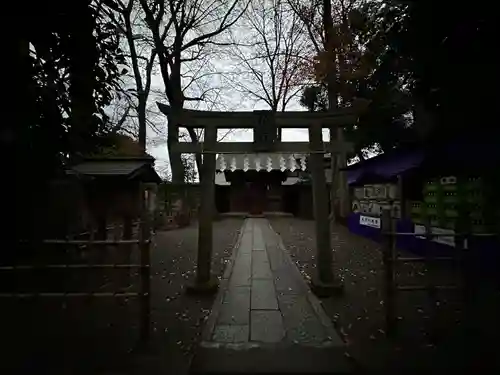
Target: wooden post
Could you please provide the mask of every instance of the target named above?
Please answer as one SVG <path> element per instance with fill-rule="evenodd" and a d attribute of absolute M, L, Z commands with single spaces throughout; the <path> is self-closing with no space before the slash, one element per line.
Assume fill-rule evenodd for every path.
<path fill-rule="evenodd" d="M 458 272 L 457 278 L 458 280 L 461 295 L 462 313 L 462 320 L 465 325 L 465 329 L 467 329 L 467 319 L 470 315 L 468 310 L 469 304 L 469 299 L 470 293 L 468 288 L 470 287 L 468 280 L 467 273 L 467 259 L 465 247 L 466 236 L 464 236 L 464 228 L 462 224 L 462 220 L 460 218 L 458 224 L 455 228 L 456 233 L 455 238 L 456 264 Z"/>
<path fill-rule="evenodd" d="M 313 280 L 312 287 L 313 292 L 319 296 L 327 296 L 342 290 L 342 284 L 334 277 L 333 270 L 333 252 L 331 246 L 330 227 L 328 217 L 328 199 L 326 182 L 324 168 L 323 164 L 324 158 L 322 151 L 324 150 L 322 138 L 322 132 L 321 127 L 315 126 L 309 126 L 309 138 L 311 150 L 309 165 L 312 175 L 312 181 L 313 201 L 315 221 L 317 254 L 316 258 L 317 266 L 317 279 Z"/>
<path fill-rule="evenodd" d="M 211 267 L 213 240 L 213 222 L 214 196 L 216 157 L 215 152 L 209 152 L 204 154 L 201 175 L 201 197 L 199 219 L 198 246 L 197 272 L 195 284 L 187 289 L 190 292 L 216 292 L 218 285 L 217 279 L 211 278 Z M 205 129 L 205 138 L 204 143 L 206 147 L 206 151 L 214 151 L 217 140 L 217 129 L 213 127 L 209 127 Z"/>
<path fill-rule="evenodd" d="M 339 215 L 342 219 L 346 219 L 350 210 L 349 194 L 346 173 L 339 170 L 347 166 L 346 156 L 344 152 L 341 152 L 337 157 L 337 183 L 339 207 Z M 339 126 L 337 129 L 337 140 L 340 142 L 344 142 L 343 128 Z"/>
<path fill-rule="evenodd" d="M 381 223 L 382 233 L 384 237 L 383 256 L 385 287 L 385 309 L 386 331 L 388 337 L 393 337 L 396 331 L 395 302 L 396 285 L 394 268 L 395 262 L 395 249 L 396 243 L 394 234 L 396 230 L 394 223 L 391 217 L 391 213 L 390 209 L 384 208 L 382 211 L 382 221 Z"/>
<path fill-rule="evenodd" d="M 406 216 L 408 211 L 405 205 L 406 205 L 405 201 L 403 199 L 403 177 L 400 175 L 398 175 L 397 180 L 397 184 L 396 197 L 394 197 L 394 200 L 399 202 L 400 208 L 400 217 L 401 219 L 406 218 Z"/>
<path fill-rule="evenodd" d="M 106 210 L 103 210 L 102 207 L 99 207 L 96 217 L 96 228 L 95 239 L 99 241 L 100 240 L 107 240 L 108 235 L 107 230 L 107 221 Z M 109 248 L 105 247 L 101 248 L 91 247 L 89 254 L 89 259 L 91 263 L 95 263 L 100 264 L 105 263 L 109 252 Z"/>
<path fill-rule="evenodd" d="M 130 214 L 126 214 L 123 218 L 123 238 L 124 240 L 128 240 L 132 239 L 133 226 L 133 222 L 132 218 Z"/>
<path fill-rule="evenodd" d="M 147 205 L 144 186 L 141 183 L 140 190 L 141 194 L 140 198 L 141 208 L 141 217 L 139 239 L 140 260 L 141 268 L 140 272 L 141 276 L 141 323 L 140 332 L 142 340 L 147 341 L 150 335 L 151 307 L 151 291 L 150 268 L 150 247 L 151 233 L 149 225 L 149 216 L 147 210 Z"/>
<path fill-rule="evenodd" d="M 123 240 L 131 240 L 133 233 L 133 222 L 132 217 L 130 213 L 126 213 L 123 218 L 123 232 L 122 236 Z M 132 252 L 132 246 L 125 244 L 121 250 L 119 246 L 117 249 L 119 251 L 123 251 L 123 255 L 118 258 L 123 259 L 125 263 L 130 263 Z M 131 278 L 130 276 L 131 272 L 136 272 L 136 270 L 121 270 L 117 272 L 124 272 L 123 283 L 127 288 L 130 284 Z"/>
<path fill-rule="evenodd" d="M 471 229 L 467 210 L 462 204 L 459 208 L 459 214 L 456 228 L 455 229 L 459 236 L 455 236 L 456 242 L 456 250 L 460 263 L 460 280 L 462 296 L 462 309 L 465 337 L 472 340 L 476 340 L 474 325 L 477 324 L 474 313 L 476 304 L 475 297 L 476 290 L 474 276 L 474 266 L 470 251 L 469 236 Z"/>
<path fill-rule="evenodd" d="M 99 240 L 106 240 L 107 238 L 107 220 L 106 213 L 104 212 L 99 212 L 97 218 L 97 228 L 96 239 Z"/>
<path fill-rule="evenodd" d="M 434 259 L 435 255 L 431 247 L 431 243 L 434 237 L 432 235 L 432 228 L 429 220 L 426 220 L 425 225 L 425 233 L 426 231 L 424 247 L 425 245 L 425 253 L 427 269 L 427 282 L 426 284 L 428 297 L 430 302 L 431 308 L 431 316 L 430 339 L 432 343 L 436 343 L 438 336 L 439 323 L 438 320 L 438 309 L 437 290 L 436 286 L 433 282 L 433 276 L 435 265 L 435 261 Z"/>

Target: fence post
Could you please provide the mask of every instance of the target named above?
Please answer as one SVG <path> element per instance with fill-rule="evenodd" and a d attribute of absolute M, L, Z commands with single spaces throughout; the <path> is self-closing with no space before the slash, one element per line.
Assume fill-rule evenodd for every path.
<path fill-rule="evenodd" d="M 475 339 L 473 330 L 474 320 L 473 312 L 474 304 L 474 294 L 475 290 L 473 276 L 474 267 L 471 263 L 469 238 L 470 226 L 468 225 L 467 214 L 464 209 L 460 214 L 458 224 L 456 229 L 459 234 L 456 245 L 456 250 L 459 255 L 461 276 L 460 284 L 461 284 L 463 315 L 463 320 L 465 335 L 468 338 Z"/>
<path fill-rule="evenodd" d="M 141 268 L 140 272 L 141 278 L 141 327 L 140 331 L 142 340 L 145 341 L 149 340 L 150 332 L 151 299 L 150 286 L 150 248 L 151 232 L 149 226 L 149 218 L 147 210 L 146 191 L 144 184 L 140 184 L 140 193 L 141 215 L 139 239 L 140 260 Z"/>
<path fill-rule="evenodd" d="M 431 243 L 433 239 L 432 230 L 430 222 L 426 219 L 425 226 L 425 253 L 427 268 L 427 281 L 426 283 L 427 293 L 431 306 L 431 317 L 430 338 L 432 343 L 436 343 L 438 338 L 439 321 L 438 316 L 439 311 L 438 306 L 437 289 L 435 284 L 433 281 L 434 268 L 435 268 L 434 252 L 431 248 Z"/>
<path fill-rule="evenodd" d="M 123 218 L 123 225 L 122 240 L 131 240 L 133 236 L 133 218 L 128 211 Z M 123 247 L 123 256 L 120 256 L 119 259 L 123 259 L 126 264 L 131 263 L 133 246 L 125 244 Z M 131 273 L 138 270 L 126 269 L 122 270 L 118 272 L 124 272 L 123 282 L 127 289 L 130 285 L 131 280 L 134 280 L 131 277 Z"/>
<path fill-rule="evenodd" d="M 107 217 L 106 212 L 99 212 L 96 219 L 97 223 L 97 227 L 96 238 L 98 240 L 106 240 L 107 238 Z"/>
<path fill-rule="evenodd" d="M 394 265 L 395 259 L 395 226 L 392 220 L 390 209 L 384 208 L 382 211 L 382 221 L 381 225 L 384 238 L 383 245 L 383 256 L 385 287 L 385 309 L 386 331 L 388 337 L 394 336 L 396 329 L 395 304 L 395 292 L 396 288 L 395 281 Z"/>

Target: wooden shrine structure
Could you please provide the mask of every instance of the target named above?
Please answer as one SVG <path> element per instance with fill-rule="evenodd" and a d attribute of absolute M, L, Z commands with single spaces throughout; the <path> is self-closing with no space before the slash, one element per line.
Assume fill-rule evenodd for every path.
<path fill-rule="evenodd" d="M 171 145 L 173 153 L 203 153 L 202 171 L 200 171 L 201 189 L 198 248 L 197 275 L 195 285 L 189 289 L 193 291 L 215 291 L 218 286 L 217 280 L 211 277 L 211 259 L 213 240 L 214 181 L 217 154 L 266 153 L 300 153 L 310 155 L 308 162 L 313 182 L 312 186 L 317 248 L 317 276 L 313 282 L 313 290 L 319 294 L 327 294 L 339 289 L 340 283 L 334 276 L 332 270 L 333 259 L 330 239 L 328 195 L 324 171 L 324 153 L 344 154 L 352 150 L 352 145 L 342 141 L 322 142 L 322 129 L 351 124 L 357 120 L 356 111 L 354 107 L 339 109 L 334 112 L 280 112 L 274 113 L 270 111 L 238 112 L 222 112 L 189 110 L 175 111 L 167 105 L 158 103 L 159 110 L 168 117 L 169 126 L 175 126 L 177 131 L 181 128 L 204 128 L 204 141 L 197 143 L 179 142 Z M 217 129 L 254 129 L 254 142 L 217 142 Z M 309 142 L 281 142 L 279 135 L 282 128 L 309 128 Z"/>

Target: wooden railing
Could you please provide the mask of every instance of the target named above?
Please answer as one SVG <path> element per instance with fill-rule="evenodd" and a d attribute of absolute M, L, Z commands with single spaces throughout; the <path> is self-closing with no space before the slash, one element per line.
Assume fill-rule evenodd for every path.
<path fill-rule="evenodd" d="M 0 299 L 41 298 L 84 298 L 88 297 L 125 298 L 134 297 L 140 299 L 140 335 L 142 340 L 148 340 L 150 335 L 151 315 L 151 280 L 151 269 L 150 248 L 153 240 L 150 222 L 147 210 L 143 209 L 142 219 L 135 223 L 139 227 L 134 230 L 134 223 L 129 220 L 125 226 L 121 239 L 109 239 L 109 226 L 103 238 L 96 239 L 93 231 L 64 239 L 47 239 L 33 243 L 22 242 L 19 246 L 35 246 L 35 255 L 44 258 L 44 250 L 50 247 L 56 249 L 56 255 L 61 251 L 61 256 L 57 256 L 55 261 L 41 262 L 36 260 L 12 261 L 7 264 L 0 264 L 0 272 L 3 276 L 7 273 L 11 273 L 15 280 L 29 279 L 28 273 L 43 271 L 49 271 L 64 270 L 69 273 L 78 270 L 88 270 L 90 279 L 94 274 L 94 270 L 129 270 L 126 277 L 127 284 L 132 270 L 138 270 L 139 278 L 139 290 L 127 290 L 130 285 L 124 288 L 117 288 L 113 291 L 73 291 L 67 292 L 55 290 L 41 292 L 37 291 L 24 290 L 18 291 L 15 283 L 12 291 L 4 289 L 0 294 Z M 116 258 L 112 262 L 98 263 L 74 262 L 74 257 L 69 258 L 62 255 L 69 249 L 74 249 L 78 259 L 83 257 L 82 252 L 98 248 L 99 254 L 111 247 L 123 251 L 125 262 L 116 262 Z M 138 250 L 139 262 L 130 262 L 134 248 Z M 58 285 L 63 286 L 67 273 Z M 38 285 L 33 285 L 32 289 L 38 289 Z M 34 278 L 35 284 L 38 279 Z"/>
<path fill-rule="evenodd" d="M 432 233 L 429 225 L 426 226 L 426 232 L 424 236 L 424 246 L 428 247 L 433 238 L 438 237 L 454 237 L 455 243 L 455 256 L 445 257 L 433 256 L 432 251 L 426 251 L 424 257 L 401 257 L 397 255 L 396 239 L 400 236 L 422 237 L 424 235 L 417 233 L 405 233 L 396 231 L 396 221 L 391 218 L 390 210 L 384 210 L 382 214 L 382 231 L 384 238 L 383 254 L 384 274 L 385 316 L 386 331 L 388 336 L 395 336 L 397 328 L 396 299 L 397 292 L 416 291 L 426 291 L 428 296 L 431 300 L 431 304 L 435 309 L 437 306 L 437 291 L 456 289 L 461 291 L 463 295 L 463 302 L 466 306 L 468 302 L 470 280 L 466 271 L 470 253 L 467 246 L 468 240 L 472 237 L 498 237 L 498 233 L 493 233 L 473 234 L 469 232 L 461 232 L 453 234 L 442 234 Z M 430 282 L 426 284 L 418 285 L 399 285 L 396 279 L 396 267 L 401 264 L 406 263 L 419 263 L 434 264 L 439 262 L 455 264 L 460 272 L 460 281 L 454 285 L 437 285 Z M 434 317 L 437 311 L 434 311 Z"/>

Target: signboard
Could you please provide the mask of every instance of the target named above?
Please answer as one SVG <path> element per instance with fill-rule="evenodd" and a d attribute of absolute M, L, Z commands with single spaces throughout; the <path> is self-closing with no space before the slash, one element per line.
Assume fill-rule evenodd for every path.
<path fill-rule="evenodd" d="M 368 209 L 369 207 L 369 202 L 367 201 L 360 201 L 360 211 L 363 213 L 369 213 Z"/>
<path fill-rule="evenodd" d="M 365 216 L 361 215 L 360 218 L 360 225 L 368 226 L 370 227 L 377 228 L 379 229 L 381 225 L 381 219 L 376 217 Z"/>
<path fill-rule="evenodd" d="M 357 213 L 360 212 L 360 203 L 356 200 L 352 202 L 352 211 L 353 213 Z"/>
<path fill-rule="evenodd" d="M 373 190 L 373 186 L 369 185 L 365 185 L 364 190 L 364 198 L 367 199 L 372 199 L 374 194 L 373 195 L 374 188 Z"/>
<path fill-rule="evenodd" d="M 438 243 L 453 247 L 455 247 L 455 239 L 454 234 L 455 234 L 454 230 L 450 229 L 441 228 L 435 227 L 431 227 L 431 232 L 435 234 L 442 235 L 444 236 L 433 237 L 431 241 Z M 420 235 L 415 238 L 425 239 L 426 230 L 425 226 L 415 224 L 415 228 L 414 233 Z M 467 248 L 467 243 L 465 243 L 465 248 Z"/>
<path fill-rule="evenodd" d="M 393 184 L 389 184 L 386 188 L 387 190 L 387 194 L 390 199 L 399 199 L 398 186 Z"/>
<path fill-rule="evenodd" d="M 385 199 L 387 198 L 387 191 L 386 186 L 381 184 L 376 184 L 378 185 L 374 185 L 374 198 Z"/>
<path fill-rule="evenodd" d="M 266 110 L 260 111 L 254 111 L 258 117 L 258 126 L 254 126 L 254 150 L 257 152 L 263 152 L 272 150 L 277 140 L 278 132 L 275 121 L 275 115 L 270 111 Z"/>
<path fill-rule="evenodd" d="M 359 187 L 354 189 L 354 194 L 355 198 L 359 200 L 359 199 L 363 199 L 364 197 L 364 189 Z"/>
<path fill-rule="evenodd" d="M 391 209 L 391 216 L 394 218 L 400 219 L 401 217 L 401 207 L 400 202 L 394 202 Z"/>

